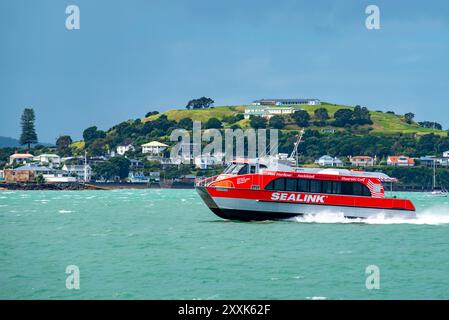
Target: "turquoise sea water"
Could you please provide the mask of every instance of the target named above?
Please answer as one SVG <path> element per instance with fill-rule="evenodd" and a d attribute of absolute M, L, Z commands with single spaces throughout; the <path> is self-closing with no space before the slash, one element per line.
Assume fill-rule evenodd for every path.
<path fill-rule="evenodd" d="M 399 298 L 426 299 L 430 298 L 449 299 L 449 198 L 436 198 L 416 193 L 404 193 L 399 196 L 412 199 L 418 210 L 418 218 L 414 220 L 389 220 L 379 217 L 362 223 L 327 213 L 320 219 L 304 218 L 286 221 L 249 223 L 224 221 L 214 215 L 208 210 L 194 190 L 116 190 L 112 191 L 0 191 L 0 299 L 206 299 L 320 299 L 384 299 Z M 366 277 L 365 270 L 368 265 L 377 265 L 380 271 L 380 290 L 368 290 L 365 286 Z M 77 265 L 80 271 L 80 290 L 66 289 L 66 269 L 67 265 Z"/>

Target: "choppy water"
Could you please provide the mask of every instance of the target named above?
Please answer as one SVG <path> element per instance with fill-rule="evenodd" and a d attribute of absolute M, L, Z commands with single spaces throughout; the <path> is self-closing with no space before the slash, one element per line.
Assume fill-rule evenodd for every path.
<path fill-rule="evenodd" d="M 414 220 L 389 220 L 380 216 L 366 221 L 348 220 L 328 213 L 319 218 L 306 217 L 277 222 L 244 223 L 224 221 L 214 216 L 204 205 L 194 190 L 118 190 L 114 191 L 0 191 L 0 299 L 43 299 L 47 298 L 78 299 L 96 298 L 111 299 L 226 299 L 234 298 L 313 299 L 319 298 L 336 299 L 354 298 L 379 299 L 400 298 L 423 299 L 434 298 L 449 299 L 449 198 L 435 198 L 420 194 L 400 194 L 413 200 L 418 210 L 418 218 Z M 365 286 L 366 276 L 365 269 L 370 264 L 380 268 L 380 290 L 368 290 Z M 80 268 L 80 290 L 67 290 L 65 269 L 70 264 Z"/>

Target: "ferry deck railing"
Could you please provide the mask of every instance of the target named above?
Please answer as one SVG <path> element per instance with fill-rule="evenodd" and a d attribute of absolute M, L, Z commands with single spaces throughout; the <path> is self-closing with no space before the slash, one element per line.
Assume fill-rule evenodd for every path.
<path fill-rule="evenodd" d="M 218 176 L 219 175 L 214 175 L 216 176 L 206 177 L 202 176 L 198 177 L 199 176 L 195 177 L 195 186 L 201 187 L 205 187 L 209 185 L 211 182 L 215 181 Z"/>

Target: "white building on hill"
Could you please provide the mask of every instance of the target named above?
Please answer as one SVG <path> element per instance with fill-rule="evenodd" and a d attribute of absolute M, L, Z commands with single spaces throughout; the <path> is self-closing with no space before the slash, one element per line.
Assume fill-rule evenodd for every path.
<path fill-rule="evenodd" d="M 142 153 L 147 154 L 159 154 L 166 150 L 166 148 L 169 146 L 165 144 L 157 141 L 151 141 L 151 142 L 141 145 L 142 149 Z"/>

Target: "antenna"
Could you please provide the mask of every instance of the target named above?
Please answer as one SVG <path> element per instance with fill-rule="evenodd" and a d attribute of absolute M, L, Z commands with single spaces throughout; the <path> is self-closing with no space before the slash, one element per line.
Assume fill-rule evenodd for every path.
<path fill-rule="evenodd" d="M 291 161 L 291 159 L 295 159 L 295 163 L 297 167 L 298 165 L 298 147 L 301 142 L 304 133 L 304 129 L 301 129 L 300 133 L 299 133 L 297 141 L 294 143 L 294 147 L 292 152 L 289 158 Z"/>

